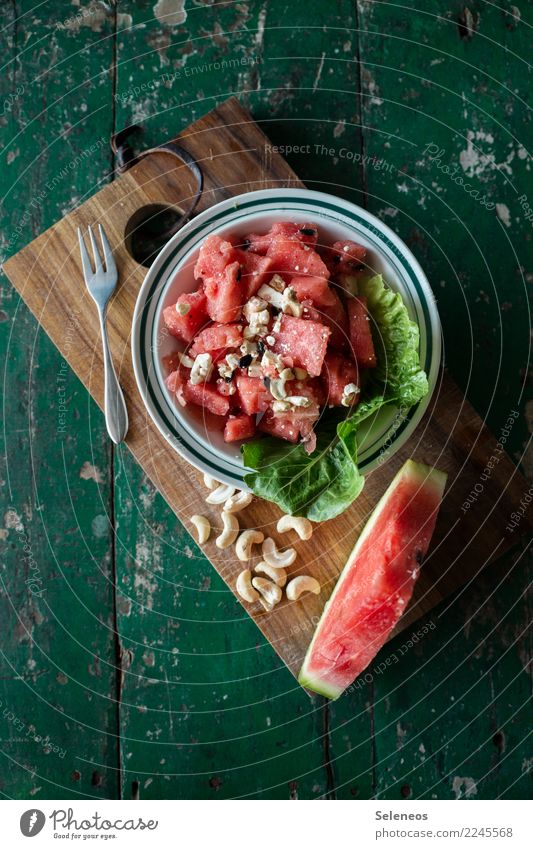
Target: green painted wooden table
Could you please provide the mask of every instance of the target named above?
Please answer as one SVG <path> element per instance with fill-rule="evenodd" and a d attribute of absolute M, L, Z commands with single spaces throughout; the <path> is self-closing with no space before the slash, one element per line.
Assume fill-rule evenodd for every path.
<path fill-rule="evenodd" d="M 385 647 L 377 662 L 394 655 L 386 674 L 375 665 L 367 683 L 331 705 L 303 693 L 127 453 L 109 445 L 101 414 L 3 277 L 0 310 L 4 411 L 0 545 L 2 551 L 0 737 L 0 793 L 10 798 L 531 798 L 533 783 L 531 703 L 531 557 L 523 541 L 506 558 L 503 581 L 489 572 L 431 615 L 424 636 L 405 645 L 409 632 Z M 8 257 L 115 175 L 108 142 L 111 133 L 134 121 L 144 123 L 146 145 L 165 140 L 232 93 L 241 99 L 308 186 L 343 195 L 375 212 L 406 240 L 429 274 L 443 319 L 447 367 L 497 435 L 512 410 L 520 412 L 506 445 L 527 476 L 533 476 L 529 293 L 533 277 L 531 239 L 533 231 L 529 93 L 532 3 L 428 0 L 424 3 L 357 0 L 214 2 L 207 0 L 91 0 L 6 0 L 0 9 L 1 256 Z M 58 438 L 58 414 L 66 411 L 67 433 Z"/>

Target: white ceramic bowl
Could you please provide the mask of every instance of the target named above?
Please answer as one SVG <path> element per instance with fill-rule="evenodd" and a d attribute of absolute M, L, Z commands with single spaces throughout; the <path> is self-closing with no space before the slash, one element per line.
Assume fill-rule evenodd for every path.
<path fill-rule="evenodd" d="M 367 473 L 394 453 L 412 434 L 429 403 L 436 381 L 441 355 L 441 329 L 434 297 L 423 271 L 411 252 L 392 230 L 364 209 L 332 195 L 304 189 L 270 189 L 247 193 L 224 201 L 201 213 L 179 231 L 162 250 L 149 270 L 139 293 L 133 318 L 132 339 L 133 362 L 138 387 L 148 413 L 162 434 L 178 453 L 197 468 L 221 481 L 246 489 L 242 479 L 245 472 L 238 445 L 224 443 L 222 433 L 209 427 L 198 412 L 189 405 L 181 408 L 166 388 L 162 357 L 177 349 L 179 343 L 165 331 L 162 316 L 164 307 L 174 303 L 182 292 L 192 291 L 198 286 L 193 276 L 193 269 L 202 240 L 211 233 L 243 236 L 251 232 L 266 232 L 275 221 L 290 220 L 316 223 L 319 228 L 319 242 L 329 244 L 340 239 L 349 239 L 368 247 L 368 263 L 376 273 L 382 273 L 388 285 L 401 293 L 411 318 L 416 321 L 420 329 L 420 361 L 428 376 L 430 393 L 404 416 L 396 409 L 387 406 L 374 418 L 361 436 L 359 463 L 362 473 Z"/>

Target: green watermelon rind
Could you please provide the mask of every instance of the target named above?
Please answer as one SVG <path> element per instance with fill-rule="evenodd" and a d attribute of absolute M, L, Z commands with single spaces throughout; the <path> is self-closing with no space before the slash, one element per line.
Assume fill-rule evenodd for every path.
<path fill-rule="evenodd" d="M 311 656 L 325 616 L 344 582 L 345 577 L 353 566 L 358 550 L 364 541 L 370 534 L 386 507 L 390 497 L 399 483 L 407 478 L 417 485 L 425 488 L 429 486 L 437 488 L 442 496 L 447 478 L 447 474 L 437 469 L 409 459 L 402 466 L 381 498 L 350 553 L 332 594 L 326 603 L 311 642 L 307 650 L 298 678 L 300 685 L 332 700 L 339 698 L 344 689 L 329 684 L 326 680 L 317 678 L 306 672 L 306 665 Z"/>

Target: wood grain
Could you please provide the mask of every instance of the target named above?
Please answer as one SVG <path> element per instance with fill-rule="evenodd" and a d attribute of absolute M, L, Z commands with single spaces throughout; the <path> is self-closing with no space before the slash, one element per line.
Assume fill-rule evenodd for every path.
<path fill-rule="evenodd" d="M 318 617 L 360 529 L 398 467 L 408 456 L 439 467 L 450 474 L 435 540 L 416 588 L 415 598 L 401 623 L 402 628 L 431 610 L 509 548 L 519 533 L 530 527 L 530 517 L 526 515 L 515 532 L 506 531 L 513 510 L 527 490 L 526 482 L 448 375 L 444 372 L 429 410 L 410 442 L 396 455 L 368 476 L 363 496 L 342 516 L 317 528 L 310 543 L 297 543 L 299 569 L 313 574 L 321 581 L 322 593 L 298 604 L 284 602 L 271 613 L 249 609 L 256 623 L 292 672 L 297 673 Z M 189 172 L 165 155 L 157 155 L 143 161 L 70 214 L 5 263 L 5 271 L 42 326 L 101 407 L 103 394 L 103 373 L 100 344 L 93 305 L 80 278 L 76 228 L 102 221 L 114 250 L 121 284 L 109 308 L 110 343 L 128 406 L 131 423 L 126 445 L 184 524 L 193 512 L 206 512 L 201 477 L 175 454 L 148 418 L 136 388 L 129 345 L 132 312 L 145 271 L 129 256 L 124 239 L 129 219 L 141 207 L 157 201 L 185 208 L 193 192 Z M 233 98 L 181 132 L 179 141 L 201 164 L 206 180 L 199 210 L 237 193 L 276 186 L 302 185 L 281 156 L 267 152 L 268 139 Z M 274 531 L 279 512 L 272 504 L 256 500 L 244 517 L 247 526 L 261 528 L 266 534 Z M 241 566 L 229 552 L 219 552 L 211 542 L 205 549 L 215 568 L 232 589 Z M 488 475 L 483 472 L 490 461 L 493 467 Z M 468 510 L 462 507 L 473 492 Z"/>

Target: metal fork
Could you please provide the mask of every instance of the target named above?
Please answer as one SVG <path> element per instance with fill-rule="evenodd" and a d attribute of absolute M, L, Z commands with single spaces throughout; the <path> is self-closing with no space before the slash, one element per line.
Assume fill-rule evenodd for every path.
<path fill-rule="evenodd" d="M 122 391 L 119 384 L 110 353 L 106 325 L 106 313 L 107 305 L 116 287 L 118 274 L 112 251 L 102 226 L 99 223 L 98 227 L 102 246 L 105 270 L 100 256 L 94 234 L 90 226 L 88 230 L 94 261 L 94 272 L 81 230 L 78 227 L 78 234 L 84 278 L 87 288 L 97 307 L 99 317 L 103 348 L 104 368 L 104 408 L 106 425 L 109 436 L 116 445 L 123 441 L 128 429 L 128 414 Z"/>

